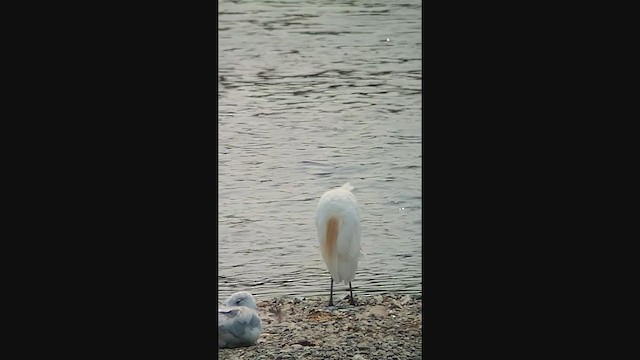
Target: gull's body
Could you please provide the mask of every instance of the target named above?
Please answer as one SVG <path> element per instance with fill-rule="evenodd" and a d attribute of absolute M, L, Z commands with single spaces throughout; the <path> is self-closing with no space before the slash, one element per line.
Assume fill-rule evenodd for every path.
<path fill-rule="evenodd" d="M 253 345 L 260 336 L 262 329 L 262 324 L 257 312 L 257 308 L 253 296 L 247 292 L 237 292 L 227 299 L 225 307 L 218 309 L 218 348 L 230 348 Z"/>
<path fill-rule="evenodd" d="M 355 305 L 351 288 L 351 281 L 355 278 L 360 252 L 360 225 L 358 205 L 355 197 L 351 192 L 354 188 L 351 184 L 347 183 L 341 187 L 325 192 L 320 199 L 317 207 L 316 222 L 318 238 L 323 259 L 331 275 L 331 289 L 329 305 L 333 305 L 332 296 L 333 282 L 349 284 L 351 299 L 351 304 Z"/>

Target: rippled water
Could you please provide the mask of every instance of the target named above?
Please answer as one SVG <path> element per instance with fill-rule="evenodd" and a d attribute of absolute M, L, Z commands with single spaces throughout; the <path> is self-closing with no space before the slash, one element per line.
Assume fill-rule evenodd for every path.
<path fill-rule="evenodd" d="M 237 290 L 249 290 L 261 299 L 279 295 L 304 296 L 328 295 L 330 278 L 320 254 L 315 225 L 316 202 L 326 190 L 351 182 L 361 210 L 363 255 L 353 285 L 355 293 L 362 296 L 388 291 L 414 294 L 421 293 L 422 276 L 421 269 L 422 206 L 421 187 L 421 1 L 219 1 L 218 61 L 219 119 L 219 194 L 218 287 L 221 300 Z M 341 284 L 333 288 L 337 297 L 345 297 L 349 287 Z"/>

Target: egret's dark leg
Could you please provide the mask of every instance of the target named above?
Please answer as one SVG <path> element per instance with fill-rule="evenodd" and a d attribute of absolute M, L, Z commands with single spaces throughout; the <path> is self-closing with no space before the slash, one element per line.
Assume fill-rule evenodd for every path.
<path fill-rule="evenodd" d="M 352 291 L 351 282 L 349 282 L 350 296 L 350 304 L 355 306 L 356 305 L 355 302 Z"/>
<path fill-rule="evenodd" d="M 334 305 L 332 300 L 333 284 L 333 278 L 331 278 L 330 296 L 329 305 L 329 306 L 333 306 Z"/>

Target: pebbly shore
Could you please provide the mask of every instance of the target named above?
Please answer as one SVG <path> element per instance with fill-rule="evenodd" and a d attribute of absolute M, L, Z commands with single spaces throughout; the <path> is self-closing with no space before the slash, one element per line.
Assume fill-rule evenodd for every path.
<path fill-rule="evenodd" d="M 279 298 L 263 301 L 256 299 L 263 330 L 261 335 L 254 346 L 229 349 L 218 349 L 218 358 L 231 360 L 242 359 L 271 360 L 306 359 L 351 359 L 355 360 L 384 359 L 402 360 L 422 358 L 422 300 L 420 295 L 382 294 L 374 296 L 356 297 L 356 306 L 349 305 L 348 297 L 341 299 L 334 296 L 334 306 L 328 307 L 328 296 L 320 298 Z"/>

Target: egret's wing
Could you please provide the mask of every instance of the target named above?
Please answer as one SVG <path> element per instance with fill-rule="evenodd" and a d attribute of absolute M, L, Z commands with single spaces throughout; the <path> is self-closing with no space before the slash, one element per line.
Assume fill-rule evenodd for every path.
<path fill-rule="evenodd" d="M 360 243 L 360 232 L 361 232 L 359 220 L 357 216 L 357 212 L 348 212 L 342 219 L 338 235 L 337 248 L 339 256 L 341 256 L 351 260 L 359 258 L 361 248 Z"/>
<path fill-rule="evenodd" d="M 337 229 L 334 222 L 331 227 L 332 233 L 329 232 L 329 222 L 332 217 L 339 218 L 340 207 L 336 205 L 335 199 L 338 190 L 331 190 L 322 195 L 318 205 L 316 215 L 316 221 L 317 233 L 322 257 L 333 279 L 337 281 L 338 277 L 337 255 L 337 234 L 333 232 Z"/>
<path fill-rule="evenodd" d="M 338 237 L 338 254 L 350 261 L 357 260 L 361 251 L 360 242 L 361 230 L 357 200 L 351 192 L 344 188 L 348 186 L 354 188 L 348 183 L 341 188 L 337 190 L 333 200 L 334 207 L 339 209 L 340 220 L 340 227 Z"/>

